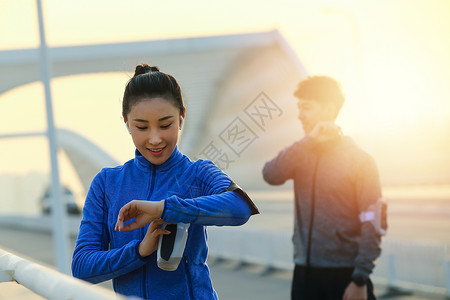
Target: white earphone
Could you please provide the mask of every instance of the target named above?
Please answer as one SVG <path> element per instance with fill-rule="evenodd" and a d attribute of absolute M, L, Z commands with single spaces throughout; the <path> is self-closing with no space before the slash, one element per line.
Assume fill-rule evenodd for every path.
<path fill-rule="evenodd" d="M 128 124 L 128 122 L 124 123 L 126 124 L 126 127 L 129 134 L 131 134 Z"/>
<path fill-rule="evenodd" d="M 182 128 L 183 123 L 184 119 L 181 115 L 180 119 L 181 117 L 180 127 L 180 131 Z"/>

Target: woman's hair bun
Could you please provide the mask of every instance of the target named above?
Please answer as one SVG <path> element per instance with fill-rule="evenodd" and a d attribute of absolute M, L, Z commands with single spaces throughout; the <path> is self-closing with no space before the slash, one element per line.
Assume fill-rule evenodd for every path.
<path fill-rule="evenodd" d="M 150 72 L 154 72 L 159 71 L 159 68 L 156 66 L 150 66 L 147 64 L 141 64 L 136 66 L 135 71 L 134 77 L 136 76 Z"/>
<path fill-rule="evenodd" d="M 134 105 L 143 99 L 148 99 L 158 97 L 163 98 L 173 103 L 179 110 L 182 117 L 185 113 L 184 103 L 180 87 L 177 81 L 172 75 L 161 72 L 157 66 L 151 66 L 147 64 L 140 64 L 135 67 L 134 76 L 128 81 L 124 93 L 122 105 L 122 112 L 123 116 L 127 116 L 133 105 Z"/>

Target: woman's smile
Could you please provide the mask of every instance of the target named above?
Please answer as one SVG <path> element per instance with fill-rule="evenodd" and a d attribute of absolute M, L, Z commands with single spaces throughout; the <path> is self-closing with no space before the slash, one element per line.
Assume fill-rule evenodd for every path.
<path fill-rule="evenodd" d="M 162 155 L 162 154 L 165 149 L 165 147 L 161 148 L 147 148 L 151 153 L 151 154 L 155 156 L 159 156 Z"/>

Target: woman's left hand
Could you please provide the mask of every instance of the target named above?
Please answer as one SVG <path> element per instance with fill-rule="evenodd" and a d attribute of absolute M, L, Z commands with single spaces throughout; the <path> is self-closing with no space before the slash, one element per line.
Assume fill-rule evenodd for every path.
<path fill-rule="evenodd" d="M 138 250 L 141 257 L 146 257 L 150 255 L 157 250 L 160 236 L 163 235 L 167 235 L 171 232 L 162 228 L 162 224 L 168 224 L 160 219 L 158 219 L 150 223 L 147 232 L 144 238 L 139 245 Z"/>
<path fill-rule="evenodd" d="M 133 200 L 122 207 L 119 212 L 118 217 L 115 228 L 115 230 L 124 231 L 128 231 L 140 228 L 150 223 L 154 220 L 161 218 L 164 208 L 164 200 L 159 201 Z M 135 217 L 135 221 L 129 224 L 124 225 L 123 223 Z"/>

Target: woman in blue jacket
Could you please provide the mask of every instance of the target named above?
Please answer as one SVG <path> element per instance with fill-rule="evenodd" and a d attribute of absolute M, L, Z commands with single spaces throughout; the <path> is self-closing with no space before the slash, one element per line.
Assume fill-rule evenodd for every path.
<path fill-rule="evenodd" d="M 123 100 L 123 117 L 136 147 L 135 158 L 118 167 L 102 169 L 93 180 L 86 199 L 79 233 L 73 256 L 72 271 L 74 276 L 93 283 L 113 279 L 113 287 L 117 293 L 149 299 L 217 299 L 217 295 L 212 286 L 207 261 L 206 225 L 228 225 L 235 226 L 244 224 L 250 216 L 258 211 L 246 194 L 225 174 L 211 162 L 202 160 L 192 161 L 177 149 L 178 138 L 185 112 L 180 86 L 172 76 L 147 65 L 137 65 L 133 76 L 126 85 Z M 170 233 L 160 227 L 164 223 L 190 223 L 187 241 L 182 261 L 176 271 L 165 271 L 157 267 L 156 252 L 159 236 Z M 129 218 L 135 218 L 132 223 L 124 224 Z M 120 218 L 118 213 L 124 205 Z"/>

